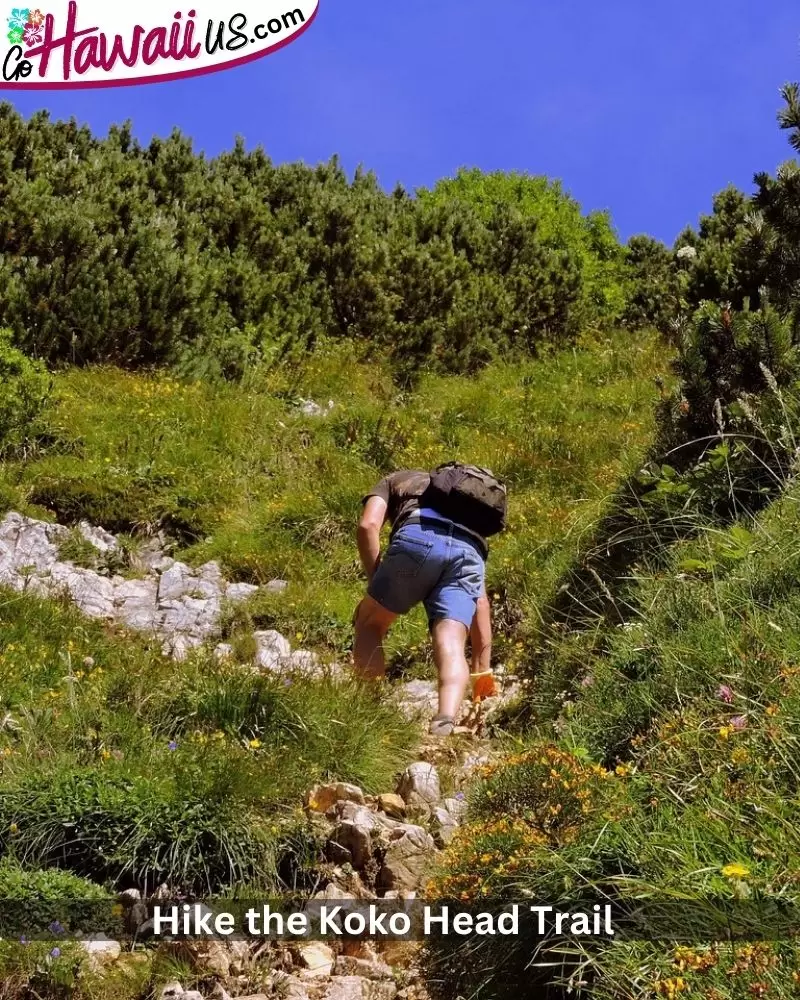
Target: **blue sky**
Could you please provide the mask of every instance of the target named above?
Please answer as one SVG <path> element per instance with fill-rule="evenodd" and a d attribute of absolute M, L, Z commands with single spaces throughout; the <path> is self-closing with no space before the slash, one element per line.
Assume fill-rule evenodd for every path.
<path fill-rule="evenodd" d="M 712 194 L 730 182 L 751 191 L 755 171 L 772 170 L 792 153 L 775 120 L 781 84 L 800 77 L 800 6 L 789 0 L 674 0 L 656 5 L 630 0 L 408 0 L 397 4 L 379 0 L 321 0 L 317 21 L 300 39 L 279 52 L 247 66 L 196 79 L 149 86 L 85 92 L 43 92 L 13 96 L 13 103 L 25 114 L 46 106 L 57 117 L 75 116 L 103 134 L 111 123 L 131 118 L 140 140 L 168 133 L 175 124 L 194 138 L 196 147 L 211 155 L 229 147 L 240 133 L 251 147 L 261 143 L 275 161 L 303 160 L 313 164 L 338 152 L 349 171 L 360 163 L 374 170 L 387 189 L 400 182 L 410 189 L 430 185 L 463 165 L 557 176 L 586 209 L 609 208 L 622 237 L 645 231 L 671 243 L 683 226 L 708 209 Z"/>

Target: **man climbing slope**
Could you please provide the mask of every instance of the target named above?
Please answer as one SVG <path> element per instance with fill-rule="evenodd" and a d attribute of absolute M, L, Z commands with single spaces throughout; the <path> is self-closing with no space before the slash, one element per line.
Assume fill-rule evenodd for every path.
<path fill-rule="evenodd" d="M 451 735 L 471 677 L 465 653 L 467 635 L 471 636 L 473 673 L 486 675 L 491 665 L 491 611 L 485 585 L 485 566 L 488 555 L 487 538 L 505 529 L 507 491 L 488 470 L 452 462 L 431 472 L 404 469 L 384 478 L 363 500 L 364 508 L 358 529 L 359 555 L 368 580 L 368 594 L 356 612 L 354 657 L 357 673 L 365 679 L 380 679 L 386 674 L 383 641 L 396 618 L 423 602 L 428 616 L 439 680 L 439 713 L 430 727 L 433 735 Z M 385 554 L 381 556 L 380 532 L 387 520 L 391 526 L 391 539 Z"/>

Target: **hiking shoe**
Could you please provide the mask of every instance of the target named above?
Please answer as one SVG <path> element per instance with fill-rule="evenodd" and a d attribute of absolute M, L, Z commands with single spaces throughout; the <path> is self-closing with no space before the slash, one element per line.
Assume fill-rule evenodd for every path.
<path fill-rule="evenodd" d="M 447 716 L 438 716 L 432 720 L 430 727 L 430 734 L 439 737 L 446 737 L 451 736 L 455 728 L 455 719 Z"/>

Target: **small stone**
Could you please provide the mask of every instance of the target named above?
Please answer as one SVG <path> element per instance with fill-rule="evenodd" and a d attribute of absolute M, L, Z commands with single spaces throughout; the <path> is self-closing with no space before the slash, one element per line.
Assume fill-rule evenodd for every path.
<path fill-rule="evenodd" d="M 223 662 L 230 661 L 234 655 L 233 647 L 229 644 L 223 643 L 218 645 L 217 645 L 214 651 L 214 655 L 218 662 Z"/>
<path fill-rule="evenodd" d="M 405 817 L 406 811 L 406 804 L 402 797 L 396 794 L 383 794 L 378 797 L 378 806 L 380 810 L 390 817 L 401 819 Z"/>
<path fill-rule="evenodd" d="M 411 765 L 403 774 L 398 787 L 398 793 L 404 800 L 409 807 L 420 810 L 429 814 L 439 804 L 441 797 L 439 776 L 435 766 L 426 762 L 420 762 Z"/>
<path fill-rule="evenodd" d="M 332 949 L 323 943 L 316 942 L 301 947 L 298 952 L 302 966 L 315 977 L 326 978 L 331 975 L 335 961 L 335 955 Z"/>
<path fill-rule="evenodd" d="M 306 798 L 306 805 L 312 812 L 326 813 L 340 802 L 351 802 L 362 806 L 366 803 L 363 791 L 356 786 L 344 783 L 335 784 L 317 785 L 309 792 Z"/>
<path fill-rule="evenodd" d="M 250 598 L 260 589 L 254 585 L 243 583 L 235 583 L 227 585 L 225 595 L 230 602 L 235 603 L 242 603 Z"/>
<path fill-rule="evenodd" d="M 383 865 L 378 877 L 378 884 L 380 888 L 391 890 L 415 890 L 422 880 L 436 852 L 434 840 L 423 828 L 411 825 L 403 825 L 390 835 L 390 842 L 384 854 Z"/>
<path fill-rule="evenodd" d="M 257 648 L 256 657 L 256 665 L 262 670 L 270 672 L 280 672 L 291 656 L 291 646 L 287 639 L 276 630 L 254 633 Z"/>
<path fill-rule="evenodd" d="M 391 980 L 393 976 L 392 968 L 380 961 L 359 959 L 354 957 L 340 956 L 336 962 L 334 975 L 339 976 L 357 976 L 364 979 L 377 981 L 384 980 Z"/>
<path fill-rule="evenodd" d="M 330 855 L 338 853 L 341 848 L 350 855 L 352 866 L 358 870 L 362 870 L 372 857 L 372 845 L 371 830 L 351 822 L 344 821 L 337 826 L 328 842 L 330 850 L 326 848 L 326 852 L 331 860 L 339 864 L 344 863 L 336 860 Z"/>
<path fill-rule="evenodd" d="M 265 588 L 268 593 L 275 594 L 283 594 L 289 589 L 289 583 L 284 580 L 276 579 L 267 583 Z"/>
<path fill-rule="evenodd" d="M 449 813 L 456 825 L 460 825 L 465 820 L 468 809 L 468 803 L 466 798 L 446 798 L 443 804 L 444 808 Z"/>
<path fill-rule="evenodd" d="M 86 940 L 80 942 L 82 949 L 87 953 L 90 964 L 95 970 L 116 962 L 120 957 L 123 950 L 118 942 L 99 937 Z"/>
<path fill-rule="evenodd" d="M 181 984 L 177 982 L 171 982 L 164 986 L 161 991 L 160 996 L 161 1000 L 172 1000 L 172 998 L 183 997 L 186 995 Z"/>

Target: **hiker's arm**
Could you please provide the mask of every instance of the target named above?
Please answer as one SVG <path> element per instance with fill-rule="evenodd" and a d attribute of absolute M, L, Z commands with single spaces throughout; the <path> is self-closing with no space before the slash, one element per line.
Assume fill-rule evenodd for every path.
<path fill-rule="evenodd" d="M 478 602 L 470 633 L 472 650 L 472 672 L 476 673 L 489 671 L 491 667 L 492 639 L 491 605 L 487 594 L 485 590 Z"/>
<path fill-rule="evenodd" d="M 365 505 L 363 513 L 359 523 L 357 535 L 358 547 L 361 563 L 369 581 L 371 581 L 377 569 L 380 559 L 380 533 L 386 518 L 388 506 L 383 498 L 376 496 L 371 496 Z"/>

